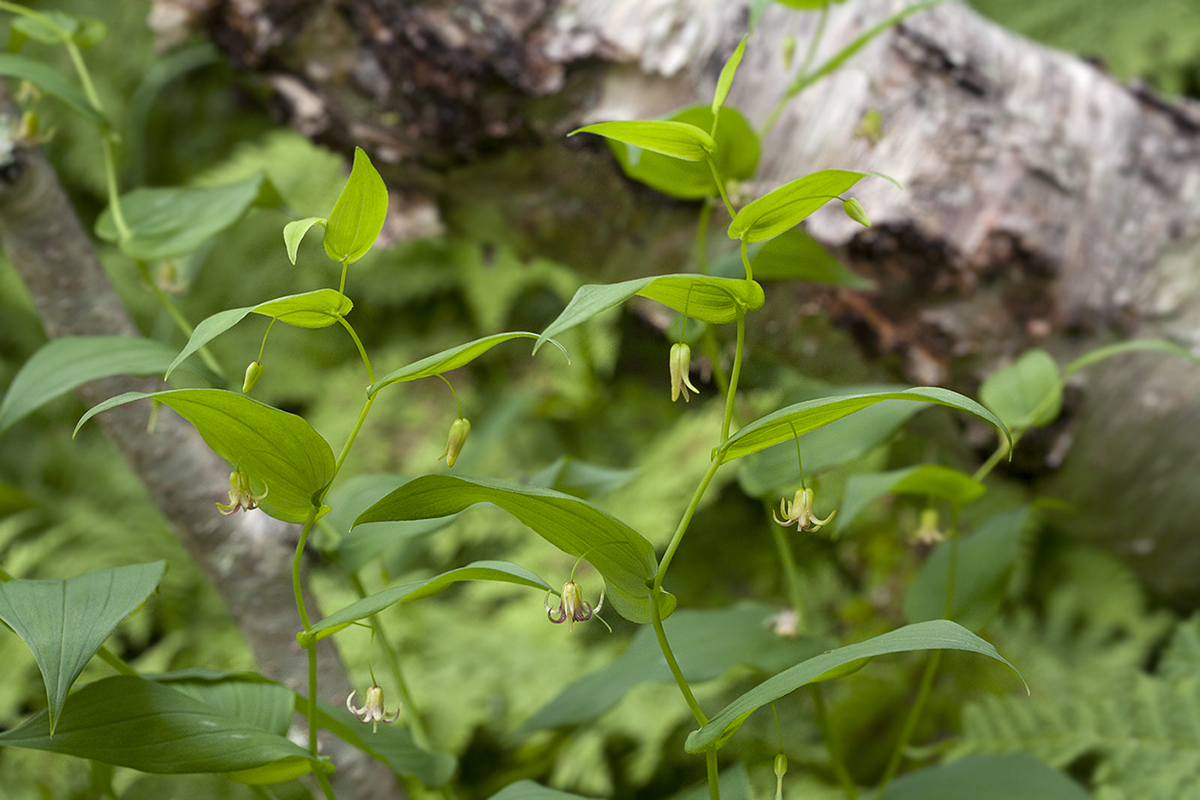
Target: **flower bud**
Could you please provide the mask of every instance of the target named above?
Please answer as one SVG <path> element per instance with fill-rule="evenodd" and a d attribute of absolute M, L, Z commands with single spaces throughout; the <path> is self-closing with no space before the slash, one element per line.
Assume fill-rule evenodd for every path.
<path fill-rule="evenodd" d="M 939 526 L 939 514 L 935 508 L 927 508 L 921 512 L 918 527 L 911 537 L 914 543 L 925 545 L 933 545 L 943 541 L 945 537 Z"/>
<path fill-rule="evenodd" d="M 437 460 L 445 459 L 448 467 L 453 467 L 470 432 L 470 422 L 464 418 L 457 418 L 451 427 L 446 446 L 443 452 Z"/>
<path fill-rule="evenodd" d="M 678 343 L 672 346 L 670 353 L 670 374 L 672 386 L 672 402 L 677 401 L 681 393 L 685 402 L 690 401 L 688 390 L 698 394 L 697 388 L 691 384 L 689 375 L 690 369 L 690 347 L 683 343 Z"/>
<path fill-rule="evenodd" d="M 259 362 L 254 361 L 246 368 L 242 391 L 245 395 L 253 388 L 260 378 L 263 373 L 263 367 Z"/>
<path fill-rule="evenodd" d="M 845 212 L 851 219 L 868 228 L 871 227 L 871 223 L 863 207 L 857 198 L 851 198 L 843 201 L 843 208 Z"/>
<path fill-rule="evenodd" d="M 784 36 L 782 44 L 782 55 L 785 69 L 790 71 L 792 69 L 796 48 L 796 37 L 792 34 L 788 34 Z"/>
<path fill-rule="evenodd" d="M 777 778 L 776 800 L 782 800 L 782 784 L 783 778 L 787 771 L 787 760 L 786 755 L 781 752 L 776 755 L 774 762 L 774 772 Z"/>

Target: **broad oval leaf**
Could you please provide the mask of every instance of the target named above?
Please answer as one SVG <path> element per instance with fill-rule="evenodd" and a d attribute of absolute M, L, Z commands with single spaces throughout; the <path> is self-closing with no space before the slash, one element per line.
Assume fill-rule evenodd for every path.
<path fill-rule="evenodd" d="M 715 151 L 716 143 L 707 132 L 693 125 L 683 122 L 663 120 L 641 120 L 637 121 L 614 121 L 597 123 L 583 127 L 571 132 L 568 137 L 581 133 L 592 133 L 636 147 L 687 161 L 702 161 Z"/>
<path fill-rule="evenodd" d="M 106 118 L 89 103 L 83 92 L 70 83 L 58 70 L 36 61 L 12 54 L 0 54 L 0 75 L 8 76 L 28 81 L 46 93 L 55 97 L 82 115 L 85 119 L 103 129 L 107 128 L 109 124 Z"/>
<path fill-rule="evenodd" d="M 441 374 L 464 366 L 494 347 L 509 340 L 520 338 L 539 339 L 538 334 L 527 332 L 512 332 L 492 335 L 441 352 L 415 362 L 392 372 L 380 379 L 368 389 L 368 396 L 372 396 L 381 389 L 391 384 L 416 380 Z M 566 355 L 566 350 L 559 342 L 550 339 L 550 341 Z"/>
<path fill-rule="evenodd" d="M 48 700 L 47 717 L 49 734 L 54 732 L 70 688 L 85 666 L 112 633 L 120 622 L 141 606 L 158 585 L 166 569 L 165 560 L 152 563 L 126 566 L 93 572 L 67 579 L 17 580 L 0 583 L 0 617 L 30 648 L 44 680 Z"/>
<path fill-rule="evenodd" d="M 853 187 L 859 180 L 870 175 L 887 178 L 877 173 L 842 170 L 823 170 L 803 177 L 781 186 L 743 207 L 734 218 L 728 229 L 728 237 L 752 243 L 772 238 L 795 226 L 828 202 Z"/>
<path fill-rule="evenodd" d="M 96 222 L 95 233 L 103 240 L 118 243 L 122 251 L 132 258 L 149 261 L 172 259 L 186 254 L 241 220 L 253 205 L 266 179 L 261 171 L 246 179 L 235 183 L 212 187 L 138 188 L 120 198 L 121 210 L 131 235 L 129 239 L 118 241 L 118 231 L 108 208 Z"/>
<path fill-rule="evenodd" d="M 1061 410 L 1063 381 L 1057 363 L 1045 350 L 1034 348 L 1027 351 L 1013 363 L 995 372 L 984 381 L 980 389 L 980 398 L 1010 429 L 1019 430 L 1043 426 L 1053 421 Z"/>
<path fill-rule="evenodd" d="M 957 470 L 939 465 L 921 465 L 880 473 L 853 475 L 847 482 L 840 509 L 842 526 L 849 526 L 866 507 L 885 494 L 909 494 L 940 498 L 960 507 L 974 500 L 986 491 L 984 484 Z"/>
<path fill-rule="evenodd" d="M 314 225 L 319 224 L 323 225 L 327 224 L 327 219 L 318 217 L 312 217 L 287 223 L 282 231 L 288 256 L 292 264 L 296 264 L 298 248 L 300 243 L 310 228 Z"/>
<path fill-rule="evenodd" d="M 386 589 L 361 599 L 342 608 L 319 621 L 308 631 L 297 634 L 297 640 L 302 647 L 308 647 L 310 643 L 328 637 L 357 621 L 371 616 L 398 602 L 409 602 L 425 598 L 442 591 L 455 583 L 466 581 L 486 581 L 517 584 L 545 591 L 554 591 L 552 587 L 537 575 L 519 565 L 500 561 L 478 561 L 463 567 L 446 572 L 432 578 Z"/>
<path fill-rule="evenodd" d="M 858 276 L 848 269 L 822 246 L 799 228 L 793 228 L 769 240 L 751 245 L 747 248 L 755 280 L 802 280 L 843 286 L 854 289 L 872 289 L 875 285 L 874 281 Z"/>
<path fill-rule="evenodd" d="M 679 199 L 695 200 L 718 196 L 719 192 L 710 167 L 704 162 L 685 161 L 609 139 L 609 146 L 627 176 L 663 193 Z M 761 153 L 760 140 L 753 128 L 741 113 L 732 107 L 722 107 L 717 113 L 719 120 L 714 138 L 716 148 L 711 158 L 723 180 L 746 180 L 754 176 Z M 712 130 L 714 113 L 706 106 L 691 106 L 671 114 L 666 120 L 689 124 L 703 130 Z"/>
<path fill-rule="evenodd" d="M 383 228 L 388 206 L 388 192 L 383 180 L 361 148 L 356 147 L 351 173 L 330 214 L 325 227 L 324 246 L 330 258 L 340 263 L 352 263 L 367 253 L 374 244 Z"/>
<path fill-rule="evenodd" d="M 727 741 L 751 713 L 806 685 L 844 675 L 859 662 L 881 655 L 901 652 L 948 649 L 977 653 L 999 661 L 1021 674 L 987 642 L 950 620 L 936 620 L 907 626 L 861 642 L 832 650 L 800 663 L 765 681 L 733 701 L 701 728 L 688 736 L 684 749 L 692 753 L 702 752 Z"/>
<path fill-rule="evenodd" d="M 327 288 L 309 292 L 278 298 L 252 306 L 226 310 L 213 315 L 200 322 L 195 328 L 186 345 L 170 364 L 165 373 L 167 379 L 178 365 L 218 336 L 236 325 L 251 313 L 269 317 L 296 327 L 307 328 L 319 328 L 333 325 L 353 309 L 353 302 L 342 293 Z"/>
<path fill-rule="evenodd" d="M 725 324 L 736 320 L 739 313 L 761 307 L 765 299 L 761 286 L 753 281 L 695 275 L 667 275 L 635 279 L 615 284 L 582 286 L 576 293 L 568 305 L 538 338 L 534 352 L 549 338 L 572 328 L 600 313 L 624 302 L 634 295 L 646 296 L 698 321 L 714 324 Z"/>
<path fill-rule="evenodd" d="M 468 478 L 439 474 L 422 476 L 391 493 L 358 517 L 355 524 L 393 520 L 409 520 L 442 517 L 457 513 L 477 503 L 491 503 L 506 511 L 556 547 L 571 555 L 584 558 L 606 579 L 608 597 L 618 612 L 631 621 L 644 624 L 651 621 L 649 584 L 658 570 L 653 545 L 638 533 L 607 513 L 578 498 L 558 492 L 495 480 Z M 664 620 L 674 608 L 676 598 L 665 592 L 659 606 Z"/>
<path fill-rule="evenodd" d="M 45 710 L 19 726 L 0 734 L 0 745 L 42 750 L 81 757 L 150 773 L 171 774 L 206 772 L 231 774 L 243 780 L 253 777 L 246 772 L 274 764 L 280 766 L 269 775 L 272 782 L 292 778 L 328 766 L 285 737 L 250 725 L 174 688 L 136 677 L 116 676 L 89 684 L 67 699 L 52 739 Z"/>
<path fill-rule="evenodd" d="M 990 411 L 969 398 L 950 390 L 937 387 L 914 387 L 899 391 L 884 391 L 818 399 L 792 405 L 768 415 L 740 429 L 715 451 L 715 456 L 723 463 L 752 453 L 828 424 L 884 400 L 903 400 L 938 404 L 967 412 L 995 426 L 1011 445 L 1011 434 L 1001 421 Z"/>
<path fill-rule="evenodd" d="M 715 116 L 727 97 L 741 60 L 743 56 L 747 39 L 750 34 L 745 34 L 735 50 L 726 61 L 718 78 L 714 93 L 711 110 Z"/>
<path fill-rule="evenodd" d="M 1052 768 L 1028 753 L 1012 753 L 1003 755 L 973 755 L 950 763 L 920 769 L 900 777 L 888 785 L 882 796 L 882 800 L 1008 800 L 1088 800 L 1092 796 L 1064 773 Z"/>
<path fill-rule="evenodd" d="M 151 399 L 169 406 L 192 424 L 213 450 L 247 475 L 255 494 L 265 494 L 258 506 L 268 515 L 284 521 L 301 523 L 305 521 L 317 495 L 329 484 L 334 474 L 334 456 L 327 442 L 303 418 L 264 404 L 238 393 L 214 389 L 181 389 L 149 394 L 130 391 L 91 408 L 77 424 L 76 431 L 92 416 L 117 406 L 141 399 Z"/>
<path fill-rule="evenodd" d="M 55 339 L 36 351 L 22 366 L 14 378 L 0 406 L 0 434 L 27 415 L 48 402 L 90 381 L 120 375 L 152 376 L 162 374 L 176 357 L 174 349 L 158 341 L 137 337 L 111 336 L 82 336 Z"/>

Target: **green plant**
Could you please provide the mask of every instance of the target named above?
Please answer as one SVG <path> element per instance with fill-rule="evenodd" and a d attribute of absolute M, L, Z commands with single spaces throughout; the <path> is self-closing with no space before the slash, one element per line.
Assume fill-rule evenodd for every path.
<path fill-rule="evenodd" d="M 746 347 L 746 317 L 765 303 L 761 279 L 805 278 L 861 285 L 794 226 L 835 198 L 854 221 L 870 225 L 864 208 L 846 192 L 871 173 L 831 169 L 797 179 L 739 208 L 731 201 L 730 183 L 753 177 L 760 145 L 754 130 L 725 102 L 746 43 L 745 38 L 722 71 L 711 105 L 684 110 L 669 120 L 600 123 L 577 131 L 606 136 L 627 174 L 683 199 L 700 200 L 698 274 L 649 276 L 611 285 L 582 287 L 542 334 L 514 331 L 471 339 L 377 376 L 366 343 L 350 320 L 355 274 L 350 270 L 374 245 L 386 219 L 387 189 L 363 150 L 356 150 L 350 176 L 328 215 L 291 222 L 282 231 L 287 256 L 295 266 L 305 234 L 320 227 L 325 252 L 338 269 L 337 284 L 220 312 L 191 327 L 163 291 L 157 297 L 189 338 L 181 352 L 141 340 L 59 340 L 41 351 L 17 374 L 0 409 L 0 432 L 49 400 L 98 376 L 129 373 L 175 376 L 196 354 L 205 360 L 192 371 L 220 387 L 223 371 L 206 346 L 254 314 L 271 320 L 239 390 L 206 387 L 123 394 L 91 408 L 75 427 L 116 406 L 148 399 L 185 417 L 230 465 L 230 497 L 222 512 L 255 510 L 302 525 L 292 573 L 301 645 L 309 651 L 309 682 L 302 696 L 258 675 L 223 671 L 141 676 L 100 646 L 105 635 L 155 589 L 163 564 L 134 565 L 53 582 L 11 581 L 0 587 L 0 615 L 37 655 L 50 707 L 0 737 L 0 744 L 75 755 L 151 773 L 213 772 L 256 787 L 311 774 L 327 797 L 332 766 L 317 750 L 317 731 L 324 728 L 386 763 L 418 792 L 424 786 L 450 795 L 455 764 L 424 719 L 439 712 L 416 702 L 404 677 L 410 658 L 401 656 L 380 616 L 468 581 L 533 588 L 544 594 L 548 621 L 587 621 L 594 611 L 579 594 L 597 591 L 574 571 L 584 561 L 604 579 L 603 604 L 631 623 L 648 625 L 623 658 L 571 685 L 525 724 L 528 731 L 589 722 L 643 681 L 674 682 L 696 724 L 682 748 L 704 758 L 709 796 L 745 794 L 746 768 L 718 771 L 721 748 L 767 715 L 753 713 L 806 688 L 829 768 L 850 800 L 860 791 L 822 684 L 851 676 L 877 655 L 930 651 L 918 692 L 878 774 L 878 794 L 894 799 L 922 791 L 913 777 L 892 783 L 922 722 L 943 650 L 959 650 L 1008 664 L 978 633 L 1003 603 L 1036 507 L 988 508 L 961 525 L 986 490 L 983 480 L 1028 430 L 1054 420 L 1067 376 L 1100 358 L 1130 349 L 1182 350 L 1164 342 L 1134 342 L 1087 356 L 1061 371 L 1047 354 L 1034 350 L 984 384 L 981 403 L 938 387 L 865 387 L 785 402 L 735 428 Z M 708 459 L 660 556 L 649 536 L 582 496 L 621 477 L 565 462 L 532 484 L 486 477 L 363 475 L 338 482 L 380 395 L 435 376 L 453 391 L 456 415 L 446 447 L 447 468 L 471 450 L 468 419 L 447 374 L 522 338 L 568 350 L 554 339 L 637 296 L 653 300 L 682 315 L 669 357 L 672 390 L 688 399 L 691 340 L 708 356 L 724 399 L 719 416 L 699 419 L 690 464 Z M 789 537 L 770 527 L 791 607 L 777 612 L 757 604 L 676 611 L 677 600 L 665 587 L 672 563 L 685 557 L 684 541 L 700 524 L 700 506 L 735 469 L 747 495 L 762 501 L 765 519 L 783 490 L 780 524 L 811 532 L 833 522 L 824 482 L 820 498 L 805 476 L 847 465 L 849 450 L 863 456 L 893 435 L 910 413 L 934 405 L 968 413 L 999 431 L 999 447 L 973 475 L 931 462 L 847 479 L 837 526 L 847 529 L 874 500 L 886 494 L 921 497 L 923 535 L 947 538 L 922 565 L 906 595 L 903 627 L 876 633 L 865 625 L 843 646 L 822 633 Z M 181 257 L 228 230 L 254 205 L 282 203 L 265 175 L 222 186 L 116 192 L 96 231 L 136 261 L 151 286 L 148 262 Z M 391 543 L 434 534 L 470 508 L 487 503 L 503 510 L 575 562 L 562 590 L 520 564 L 487 558 L 371 593 L 359 576 Z M 359 410 L 339 451 L 306 419 L 247 396 L 276 377 L 266 343 L 277 322 L 305 330 L 341 327 L 359 354 Z M 377 727 L 394 719 L 370 662 L 365 707 L 344 711 L 318 702 L 316 642 L 366 626 L 390 668 L 408 728 Z M 320 620 L 310 619 L 298 576 L 302 554 L 317 537 L 356 595 Z M 747 665 L 770 675 L 708 715 L 694 685 Z M 729 213 L 728 236 L 737 246 L 733 275 L 708 275 L 705 239 L 714 212 Z M 1018 762 L 987 762 L 981 774 L 956 766 L 936 767 L 922 779 L 963 792 Z M 1 5 L 75 48 L 93 26 Z M 1070 797 L 1079 788 L 1034 762 L 1021 761 L 1016 771 L 1046 797 Z M 122 674 L 67 691 L 95 653 Z M 781 795 L 788 764 L 782 724 L 776 715 L 773 769 Z M 811 74 L 805 64 L 785 101 L 861 47 L 860 42 Z M 307 750 L 283 736 L 293 708 L 308 717 Z M 112 604 L 99 621 L 75 628 L 61 624 L 96 604 L 96 593 Z M 518 781 L 494 796 L 506 798 L 563 796 L 534 784 Z M 718 326 L 734 325 L 732 369 L 722 370 Z M 96 766 L 97 784 L 112 795 L 110 767 Z M 48 598 L 62 597 L 58 617 L 39 615 Z M 71 655 L 69 670 L 43 655 L 51 650 Z M 374 728 L 368 737 L 349 724 L 351 712 Z M 10 72 L 39 77 L 24 61 L 9 61 Z"/>

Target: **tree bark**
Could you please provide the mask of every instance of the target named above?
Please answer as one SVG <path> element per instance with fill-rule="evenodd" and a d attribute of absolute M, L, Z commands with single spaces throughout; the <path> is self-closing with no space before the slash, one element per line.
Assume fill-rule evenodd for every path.
<path fill-rule="evenodd" d="M 107 436 L 122 453 L 184 545 L 221 594 L 263 673 L 302 693 L 307 693 L 307 653 L 294 641 L 299 622 L 292 590 L 291 570 L 298 529 L 257 512 L 222 516 L 214 506 L 228 494 L 230 466 L 208 448 L 198 433 L 181 418 L 164 408 L 151 434 L 147 429 L 150 411 L 145 403 L 118 407 L 96 418 Z M 11 130 L 2 134 L 11 146 L 0 166 L 0 244 L 27 288 L 49 337 L 96 335 L 140 335 L 105 275 L 90 241 L 48 162 L 36 148 L 12 139 Z M 331 736 L 321 744 L 339 767 L 335 776 L 341 798 L 390 798 L 400 796 L 387 767 Z M 318 676 L 322 699 L 338 705 L 350 692 L 348 678 L 334 647 L 319 647 Z M 155 391 L 154 380 L 119 377 L 87 383 L 78 392 L 89 406 L 126 391 Z M 21 119 L 5 87 L 0 82 L 0 106 L 9 120 Z"/>
<path fill-rule="evenodd" d="M 871 293 L 794 288 L 795 304 L 814 298 L 872 354 L 895 358 L 907 379 L 973 391 L 985 375 L 1033 344 L 1064 359 L 1123 337 L 1164 336 L 1196 351 L 1200 344 L 1200 113 L 1194 104 L 1166 102 L 1143 87 L 1122 85 L 1091 63 L 1035 45 L 951 2 L 906 19 L 791 104 L 765 139 L 759 174 L 748 198 L 816 169 L 839 167 L 883 172 L 906 187 L 866 180 L 855 188 L 875 224 L 865 231 L 834 208 L 814 214 L 807 231 L 879 284 Z M 721 65 L 746 28 L 747 5 L 716 0 L 545 0 L 400 4 L 377 0 L 157 0 L 158 9 L 189 7 L 192 23 L 204 26 L 232 62 L 274 87 L 280 108 L 298 130 L 348 152 L 357 143 L 371 151 L 393 186 L 435 194 L 445 207 L 469 165 L 495 164 L 497 152 L 544 152 L 543 164 L 507 185 L 506 213 L 518 229 L 538 229 L 536 197 L 572 198 L 581 224 L 597 210 L 585 190 L 564 184 L 594 165 L 594 145 L 574 144 L 574 157 L 552 142 L 582 122 L 652 117 L 710 98 Z M 1142 354 L 1088 370 L 1075 381 L 1083 396 L 1053 428 L 1025 441 L 1024 470 L 1078 508 L 1066 527 L 1123 555 L 1160 595 L 1182 605 L 1200 605 L 1200 550 L 1190 543 L 1200 513 L 1200 479 L 1194 472 L 1200 445 L 1200 370 L 1164 357 Z M 802 54 L 818 18 L 772 4 L 750 42 L 728 102 L 761 124 L 792 78 L 781 57 L 785 36 L 796 36 Z M 903 0 L 853 0 L 832 7 L 816 64 L 907 3 Z M 691 241 L 684 215 L 656 217 L 654 232 L 676 250 L 659 263 L 681 263 Z M 678 209 L 635 188 L 625 188 L 621 209 Z M 585 267 L 595 262 L 595 236 L 574 249 L 559 244 L 556 256 Z M 879 137 L 862 125 L 876 111 L 883 123 Z M 532 176 L 558 184 L 552 189 L 521 183 Z"/>

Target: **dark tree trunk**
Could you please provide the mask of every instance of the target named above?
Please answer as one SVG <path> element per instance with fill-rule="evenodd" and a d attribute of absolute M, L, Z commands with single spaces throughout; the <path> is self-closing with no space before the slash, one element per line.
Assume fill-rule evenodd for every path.
<path fill-rule="evenodd" d="M 1122 337 L 1164 336 L 1193 349 L 1200 345 L 1200 111 L 1115 81 L 1091 63 L 1029 43 L 982 19 L 957 2 L 908 17 L 788 107 L 767 137 L 755 194 L 815 169 L 838 167 L 882 171 L 904 184 L 903 192 L 881 181 L 861 183 L 859 194 L 875 225 L 864 231 L 838 212 L 818 212 L 807 230 L 880 285 L 870 293 L 793 289 L 797 303 L 815 296 L 870 354 L 891 354 L 909 380 L 974 390 L 984 375 L 1031 345 L 1046 347 L 1062 360 Z M 535 245 L 585 269 L 597 267 L 597 252 L 618 247 L 618 236 L 586 232 L 598 213 L 623 237 L 640 236 L 665 270 L 685 261 L 692 218 L 674 205 L 597 172 L 617 168 L 590 144 L 557 145 L 566 130 L 596 119 L 649 118 L 709 98 L 720 66 L 746 28 L 746 5 L 712 0 L 552 0 L 397 3 L 386 0 L 157 0 L 158 7 L 186 5 L 234 64 L 275 88 L 279 107 L 298 130 L 348 152 L 355 143 L 369 149 L 394 187 L 437 200 L 449 218 L 464 184 L 514 167 L 504 185 L 504 214 Z M 1039 481 L 1078 508 L 1068 528 L 1125 556 L 1161 595 L 1181 604 L 1200 604 L 1200 549 L 1190 543 L 1200 511 L 1200 369 L 1162 356 L 1140 355 L 1091 369 L 1077 380 L 1083 398 L 1060 425 L 1027 442 Z M 791 78 L 780 55 L 785 35 L 796 35 L 802 52 L 818 17 L 770 6 L 749 47 L 729 100 L 757 124 L 765 119 Z M 852 0 L 833 7 L 816 64 L 906 2 Z M 877 111 L 882 135 L 866 135 L 862 123 Z M 554 240 L 537 241 L 548 227 Z"/>

